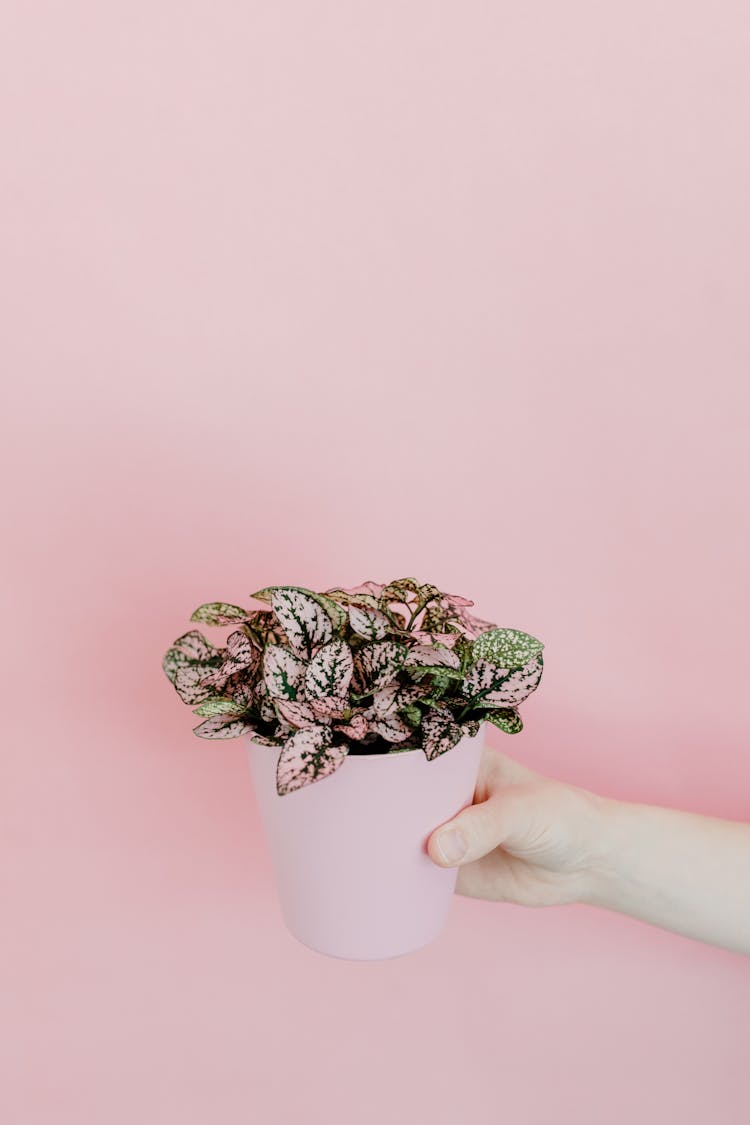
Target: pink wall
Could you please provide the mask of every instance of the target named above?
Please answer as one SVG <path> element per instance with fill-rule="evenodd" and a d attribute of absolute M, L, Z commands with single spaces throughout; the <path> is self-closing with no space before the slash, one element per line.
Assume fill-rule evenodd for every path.
<path fill-rule="evenodd" d="M 747 1123 L 750 962 L 585 906 L 534 911 L 456 899 L 446 936 L 421 954 L 372 966 L 328 961 L 294 944 L 280 925 L 242 744 L 203 744 L 160 669 L 161 655 L 202 600 L 239 600 L 272 581 L 323 587 L 411 574 L 475 599 L 478 613 L 537 634 L 547 643 L 545 679 L 518 738 L 488 737 L 534 767 L 608 793 L 740 818 L 750 817 L 747 697 L 750 174 L 750 22 L 745 4 L 633 3 L 234 3 L 30 4 L 9 0 L 0 34 L 3 365 L 8 376 L 3 447 L 13 549 L 6 585 L 6 747 L 1 764 L 2 1125 L 207 1125 L 529 1123 Z"/>

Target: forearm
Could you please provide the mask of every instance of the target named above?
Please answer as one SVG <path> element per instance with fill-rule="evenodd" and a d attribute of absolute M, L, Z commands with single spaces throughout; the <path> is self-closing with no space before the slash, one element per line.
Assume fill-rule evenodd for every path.
<path fill-rule="evenodd" d="M 600 797 L 601 839 L 589 893 L 584 902 L 620 912 L 686 936 L 750 955 L 750 825 L 659 806 L 624 802 Z"/>

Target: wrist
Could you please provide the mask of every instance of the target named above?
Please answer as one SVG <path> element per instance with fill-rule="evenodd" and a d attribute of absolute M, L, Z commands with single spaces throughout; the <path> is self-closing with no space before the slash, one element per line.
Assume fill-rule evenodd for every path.
<path fill-rule="evenodd" d="M 637 806 L 612 798 L 590 793 L 592 811 L 589 849 L 590 853 L 587 875 L 580 901 L 586 904 L 611 909 L 618 909 L 628 869 L 628 856 L 637 827 L 632 822 L 637 813 Z"/>

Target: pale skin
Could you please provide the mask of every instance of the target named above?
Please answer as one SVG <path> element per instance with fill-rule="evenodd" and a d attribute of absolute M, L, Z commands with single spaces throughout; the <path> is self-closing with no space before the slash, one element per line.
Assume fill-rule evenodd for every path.
<path fill-rule="evenodd" d="M 536 773 L 487 744 L 484 750 L 473 803 L 433 832 L 428 841 L 428 854 L 439 867 L 458 867 L 456 891 L 462 895 L 530 906 L 583 903 L 625 914 L 667 930 L 732 951 L 750 955 L 750 824 L 654 805 L 620 801 Z"/>

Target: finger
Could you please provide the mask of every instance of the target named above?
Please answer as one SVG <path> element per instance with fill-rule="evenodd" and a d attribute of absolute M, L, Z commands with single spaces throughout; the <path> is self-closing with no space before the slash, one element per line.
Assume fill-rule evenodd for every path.
<path fill-rule="evenodd" d="M 514 819 L 517 815 L 517 805 L 512 796 L 512 789 L 492 797 L 487 800 L 470 806 L 462 810 L 453 819 L 436 829 L 429 838 L 427 848 L 430 858 L 440 866 L 446 867 L 462 865 L 479 859 L 491 852 L 503 842 L 514 829 Z"/>

